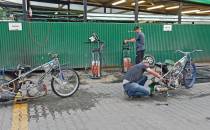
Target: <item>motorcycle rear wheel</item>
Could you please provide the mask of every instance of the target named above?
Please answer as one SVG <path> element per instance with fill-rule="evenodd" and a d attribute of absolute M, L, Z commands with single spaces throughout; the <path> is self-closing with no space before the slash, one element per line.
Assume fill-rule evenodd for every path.
<path fill-rule="evenodd" d="M 183 81 L 185 88 L 190 89 L 188 88 L 192 88 L 196 80 L 196 68 L 195 64 L 187 64 L 183 72 Z"/>

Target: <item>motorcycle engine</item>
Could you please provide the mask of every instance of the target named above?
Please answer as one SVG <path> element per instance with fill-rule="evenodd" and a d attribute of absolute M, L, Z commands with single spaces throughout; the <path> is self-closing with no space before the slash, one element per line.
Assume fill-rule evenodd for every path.
<path fill-rule="evenodd" d="M 33 82 L 32 81 L 26 84 L 26 87 L 27 91 L 26 89 L 27 93 L 27 96 L 32 97 L 36 96 L 36 95 L 38 92 L 37 85 Z"/>
<path fill-rule="evenodd" d="M 41 92 L 45 92 L 46 94 L 46 85 L 42 83 L 38 84 L 38 85 L 32 82 L 33 83 L 30 83 L 27 87 L 27 95 L 31 97 L 41 96 L 44 94 Z"/>
<path fill-rule="evenodd" d="M 176 88 L 181 87 L 182 84 L 180 83 L 182 83 L 183 75 L 181 74 L 180 73 L 178 77 L 175 77 L 171 76 L 171 80 L 170 78 L 168 85 L 169 86 L 173 88 Z"/>

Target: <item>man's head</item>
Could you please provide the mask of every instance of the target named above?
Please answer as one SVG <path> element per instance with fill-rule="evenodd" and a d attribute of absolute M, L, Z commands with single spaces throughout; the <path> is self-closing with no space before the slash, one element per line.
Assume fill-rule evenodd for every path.
<path fill-rule="evenodd" d="M 141 28 L 139 26 L 135 26 L 134 29 L 135 32 L 141 32 Z"/>

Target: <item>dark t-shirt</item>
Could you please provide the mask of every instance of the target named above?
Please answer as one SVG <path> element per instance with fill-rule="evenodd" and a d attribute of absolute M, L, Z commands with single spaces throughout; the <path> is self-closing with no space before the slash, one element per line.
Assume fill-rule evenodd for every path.
<path fill-rule="evenodd" d="M 131 82 L 135 82 L 139 81 L 142 77 L 144 72 L 147 68 L 147 66 L 142 63 L 140 63 L 133 66 L 133 67 L 129 69 L 127 73 L 125 74 L 124 79 L 125 79 Z"/>
<path fill-rule="evenodd" d="M 145 37 L 143 32 L 137 32 L 136 35 L 136 51 L 138 51 L 145 50 L 144 45 L 144 41 Z"/>

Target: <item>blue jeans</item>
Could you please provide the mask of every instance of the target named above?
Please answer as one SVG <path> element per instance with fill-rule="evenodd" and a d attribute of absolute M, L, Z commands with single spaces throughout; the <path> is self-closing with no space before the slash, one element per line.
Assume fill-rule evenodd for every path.
<path fill-rule="evenodd" d="M 124 89 L 128 96 L 149 96 L 150 94 L 150 88 L 148 86 L 144 86 L 145 82 L 147 81 L 147 77 L 145 76 L 143 76 L 139 81 L 135 82 L 128 83 L 124 85 L 123 86 Z"/>

